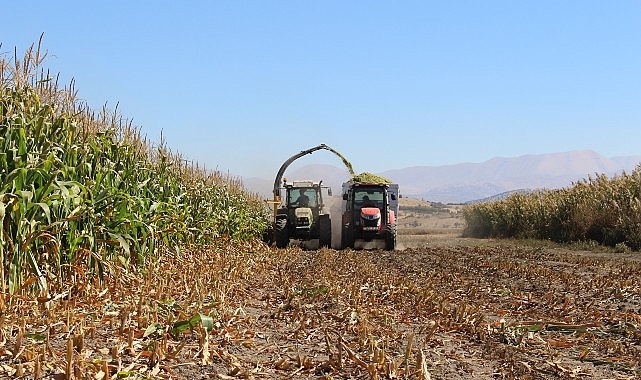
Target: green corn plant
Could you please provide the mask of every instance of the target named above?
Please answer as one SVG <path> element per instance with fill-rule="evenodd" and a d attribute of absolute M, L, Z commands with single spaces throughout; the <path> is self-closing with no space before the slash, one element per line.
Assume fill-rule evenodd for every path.
<path fill-rule="evenodd" d="M 15 57 L 13 64 L 7 64 L 4 56 L 0 56 L 0 212 L 1 229 L 0 233 L 1 285 L 5 291 L 47 291 L 50 280 L 61 282 L 76 275 L 74 268 L 86 267 L 88 275 L 107 276 L 105 262 L 117 262 L 137 271 L 167 249 L 179 252 L 181 246 L 193 244 L 210 244 L 217 239 L 247 240 L 260 237 L 270 219 L 263 202 L 256 196 L 246 193 L 238 181 L 195 165 L 185 166 L 181 156 L 173 153 L 162 143 L 158 146 L 148 144 L 142 133 L 117 114 L 104 108 L 97 114 L 76 99 L 73 84 L 61 89 L 41 68 L 41 53 L 30 48 L 21 62 Z M 38 279 L 28 289 L 21 286 L 28 275 Z"/>

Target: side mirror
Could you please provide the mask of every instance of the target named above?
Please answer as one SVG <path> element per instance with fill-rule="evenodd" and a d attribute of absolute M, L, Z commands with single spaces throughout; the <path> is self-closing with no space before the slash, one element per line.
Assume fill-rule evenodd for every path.
<path fill-rule="evenodd" d="M 392 200 L 396 200 L 397 199 L 396 194 L 391 194 L 391 198 Z"/>
<path fill-rule="evenodd" d="M 328 188 L 328 195 L 331 196 L 332 196 L 332 189 L 330 188 Z"/>
<path fill-rule="evenodd" d="M 348 194 L 346 193 L 344 193 L 342 197 L 343 200 L 348 200 Z"/>

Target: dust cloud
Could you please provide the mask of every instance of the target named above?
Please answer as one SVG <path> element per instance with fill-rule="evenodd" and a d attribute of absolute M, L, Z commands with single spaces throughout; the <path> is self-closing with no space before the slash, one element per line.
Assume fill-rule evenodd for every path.
<path fill-rule="evenodd" d="M 341 249 L 341 224 L 342 214 L 341 210 L 342 208 L 342 193 L 341 195 L 324 198 L 325 204 L 325 209 L 329 211 L 331 219 L 331 230 L 332 236 L 331 243 L 331 247 L 337 249 Z"/>

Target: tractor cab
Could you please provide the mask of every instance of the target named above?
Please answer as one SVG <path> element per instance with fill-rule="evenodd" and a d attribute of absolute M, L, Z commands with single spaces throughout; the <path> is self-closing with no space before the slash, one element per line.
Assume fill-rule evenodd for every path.
<path fill-rule="evenodd" d="M 322 210 L 323 206 L 321 190 L 321 182 L 305 181 L 295 181 L 291 183 L 285 183 L 284 186 L 286 193 L 286 203 L 285 208 L 287 209 L 288 219 L 294 224 L 289 228 L 294 228 L 298 231 L 294 235 L 299 235 L 309 233 Z"/>

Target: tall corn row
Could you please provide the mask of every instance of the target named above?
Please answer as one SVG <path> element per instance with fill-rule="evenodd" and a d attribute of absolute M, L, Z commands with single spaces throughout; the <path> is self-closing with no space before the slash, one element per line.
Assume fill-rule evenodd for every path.
<path fill-rule="evenodd" d="M 159 247 L 179 250 L 184 244 L 206 244 L 220 237 L 245 240 L 260 236 L 267 225 L 267 216 L 261 201 L 244 191 L 237 181 L 195 166 L 184 166 L 179 155 L 173 154 L 163 146 L 152 147 L 134 127 L 115 112 L 111 113 L 104 109 L 97 115 L 75 99 L 73 84 L 63 90 L 43 71 L 37 74 L 42 58 L 39 48 L 28 50 L 23 61 L 8 62 L 0 55 L 0 212 L 0 280 L 3 291 L 36 290 L 46 293 L 53 284 L 83 273 L 105 275 L 105 262 L 116 260 L 136 268 L 157 255 Z M 23 289 L 24 284 L 33 284 L 30 289 Z M 36 281 L 24 281 L 28 276 Z"/>
<path fill-rule="evenodd" d="M 510 237 L 548 239 L 561 242 L 589 240 L 612 246 L 622 243 L 634 249 L 641 249 L 641 164 L 631 173 L 626 173 L 610 178 L 604 175 L 598 175 L 579 182 L 570 187 L 556 190 L 550 190 L 527 194 L 514 194 L 503 200 L 466 206 L 463 213 L 467 223 L 465 234 L 469 236 L 486 237 Z"/>

